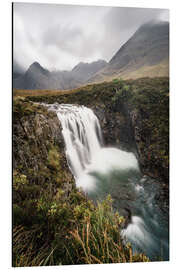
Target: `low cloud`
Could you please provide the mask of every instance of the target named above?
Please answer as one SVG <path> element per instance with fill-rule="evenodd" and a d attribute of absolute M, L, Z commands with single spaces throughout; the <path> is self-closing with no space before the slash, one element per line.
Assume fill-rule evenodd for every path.
<path fill-rule="evenodd" d="M 160 9 L 120 8 L 81 6 L 77 6 L 46 4 L 42 4 L 14 3 L 14 63 L 19 63 L 18 65 L 26 69 L 32 62 L 37 61 L 42 65 L 50 70 L 55 69 L 61 70 L 73 68 L 79 61 L 88 62 L 94 61 L 100 58 L 109 61 L 121 46 L 125 43 L 141 24 L 154 19 L 168 20 L 168 11 Z"/>

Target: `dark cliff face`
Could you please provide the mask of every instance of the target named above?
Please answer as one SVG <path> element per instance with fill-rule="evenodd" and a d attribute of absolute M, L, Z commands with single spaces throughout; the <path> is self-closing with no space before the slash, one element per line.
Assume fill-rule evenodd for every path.
<path fill-rule="evenodd" d="M 142 172 L 154 178 L 160 179 L 167 184 L 169 181 L 169 165 L 168 158 L 169 150 L 168 148 L 169 146 L 167 141 L 161 141 L 157 138 L 155 139 L 153 131 L 149 128 L 147 124 L 147 120 L 150 116 L 142 111 L 133 110 L 130 114 L 131 122 L 134 133 L 134 137 L 136 144 L 137 153 Z"/>
<path fill-rule="evenodd" d="M 154 141 L 153 134 L 146 125 L 149 115 L 140 110 L 132 110 L 122 104 L 114 107 L 114 111 L 110 110 L 109 111 L 105 110 L 103 106 L 93 106 L 91 107 L 97 116 L 100 121 L 101 126 L 104 139 L 104 144 L 107 146 L 111 146 L 118 147 L 123 150 L 133 152 L 136 156 L 139 162 L 142 173 L 151 177 L 162 181 L 168 184 L 169 178 L 169 171 L 168 160 L 162 158 L 161 152 L 163 152 L 165 156 L 165 150 L 168 156 L 168 145 L 163 144 L 163 149 L 167 149 L 162 151 L 161 141 Z"/>
<path fill-rule="evenodd" d="M 122 103 L 119 107 L 119 109 L 115 108 L 109 107 L 108 108 L 102 105 L 95 106 L 91 106 L 91 108 L 99 119 L 102 130 L 102 132 L 104 140 L 104 145 L 107 146 L 119 147 L 120 149 L 128 151 L 136 152 L 136 146 L 134 137 L 134 133 L 132 127 L 131 119 L 129 118 L 129 114 L 127 109 Z"/>
<path fill-rule="evenodd" d="M 56 114 L 53 112 L 48 112 L 47 109 L 39 105 L 36 105 L 30 102 L 26 102 L 23 100 L 18 99 L 14 101 L 13 124 L 13 171 L 17 174 L 27 175 L 28 177 L 29 184 L 37 185 L 42 187 L 42 190 L 51 185 L 55 193 L 58 187 L 62 187 L 66 192 L 70 192 L 74 184 L 73 177 L 67 165 L 65 154 L 65 149 L 63 139 L 61 133 L 61 126 Z M 18 193 L 14 190 L 14 202 L 18 202 Z M 59 183 L 57 179 L 59 179 Z"/>

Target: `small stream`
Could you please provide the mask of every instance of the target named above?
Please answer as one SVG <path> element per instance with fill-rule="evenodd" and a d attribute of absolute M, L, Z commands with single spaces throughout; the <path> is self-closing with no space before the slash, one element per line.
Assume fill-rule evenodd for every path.
<path fill-rule="evenodd" d="M 125 240 L 132 243 L 133 252 L 144 252 L 151 260 L 155 261 L 160 259 L 165 260 L 169 260 L 169 236 L 168 211 L 164 210 L 161 202 L 156 200 L 156 195 L 159 194 L 161 187 L 158 181 L 142 175 L 139 169 L 138 162 L 134 154 L 116 148 L 104 147 L 101 129 L 99 122 L 93 111 L 86 107 L 67 104 L 53 104 L 48 106 L 50 110 L 56 111 L 58 117 L 62 126 L 62 132 L 66 147 L 66 156 L 69 167 L 75 179 L 77 186 L 82 188 L 94 202 L 105 199 L 110 193 L 114 201 L 113 206 L 114 210 L 125 216 L 128 222 L 121 232 Z"/>

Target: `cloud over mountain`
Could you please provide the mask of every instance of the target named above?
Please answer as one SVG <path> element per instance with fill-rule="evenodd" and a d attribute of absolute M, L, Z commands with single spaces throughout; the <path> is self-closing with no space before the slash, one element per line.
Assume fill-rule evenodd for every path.
<path fill-rule="evenodd" d="M 119 48 L 119 46 L 123 45 L 142 23 L 152 19 L 168 19 L 168 11 L 161 9 L 127 8 L 83 6 L 48 4 L 18 3 L 14 3 L 14 59 L 26 70 L 30 64 L 36 61 L 40 63 L 46 68 L 50 70 L 56 69 L 59 70 L 70 70 L 80 62 L 92 62 L 101 59 L 109 61 L 111 57 Z"/>

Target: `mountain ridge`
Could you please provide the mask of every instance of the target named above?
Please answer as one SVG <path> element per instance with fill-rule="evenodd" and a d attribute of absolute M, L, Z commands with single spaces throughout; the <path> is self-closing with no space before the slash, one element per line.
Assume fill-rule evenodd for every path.
<path fill-rule="evenodd" d="M 124 44 L 121 47 L 111 59 L 106 67 L 93 75 L 89 82 L 101 82 L 106 80 L 110 80 L 117 77 L 121 77 L 125 79 L 135 79 L 139 77 L 147 76 L 152 77 L 156 77 L 157 71 L 159 67 L 159 76 L 169 76 L 169 22 L 152 21 L 145 24 L 141 25 L 130 39 Z M 151 72 L 148 71 L 151 70 Z"/>
<path fill-rule="evenodd" d="M 115 53 L 108 63 L 105 61 L 100 59 L 90 63 L 79 62 L 71 71 L 53 71 L 51 72 L 44 68 L 37 62 L 32 63 L 27 71 L 23 74 L 13 77 L 13 84 L 15 89 L 42 89 L 63 90 L 76 88 L 86 84 L 97 83 L 105 81 L 110 81 L 115 78 L 130 79 L 134 79 L 142 77 L 158 77 L 169 76 L 169 23 L 160 21 L 150 21 L 140 26 L 127 42 L 121 46 L 119 50 Z"/>
<path fill-rule="evenodd" d="M 13 81 L 13 88 L 18 89 L 31 89 L 29 90 L 38 89 L 54 89 L 52 90 L 61 89 L 70 89 L 81 86 L 84 83 L 94 74 L 105 66 L 107 62 L 103 60 L 98 60 L 91 63 L 85 63 L 81 62 L 74 67 L 71 71 L 54 71 L 50 72 L 50 71 L 44 68 L 37 62 L 32 63 L 29 67 L 25 73 L 15 77 Z"/>

